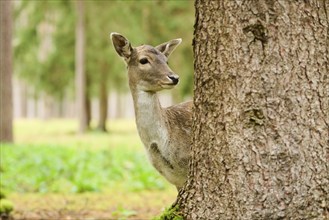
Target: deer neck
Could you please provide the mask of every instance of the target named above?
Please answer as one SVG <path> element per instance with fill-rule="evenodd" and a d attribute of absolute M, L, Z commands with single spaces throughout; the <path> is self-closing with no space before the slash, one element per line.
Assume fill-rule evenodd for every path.
<path fill-rule="evenodd" d="M 130 87 L 132 94 L 134 105 L 135 115 L 138 132 L 145 147 L 149 148 L 153 142 L 161 146 L 165 144 L 167 139 L 168 133 L 166 127 L 162 108 L 158 98 L 157 93 L 153 92 L 147 92 L 139 90 L 134 87 Z"/>

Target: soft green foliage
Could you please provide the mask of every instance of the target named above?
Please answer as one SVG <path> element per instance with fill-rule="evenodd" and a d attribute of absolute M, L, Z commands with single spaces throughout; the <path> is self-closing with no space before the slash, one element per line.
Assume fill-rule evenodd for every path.
<path fill-rule="evenodd" d="M 0 215 L 4 214 L 8 214 L 13 211 L 14 208 L 13 203 L 6 199 L 0 199 Z"/>
<path fill-rule="evenodd" d="M 168 208 L 159 216 L 154 218 L 153 220 L 183 220 L 184 218 L 180 215 L 178 207 L 176 206 L 177 207 L 172 207 Z"/>
<path fill-rule="evenodd" d="M 29 83 L 33 84 L 37 94 L 41 91 L 58 98 L 62 98 L 65 92 L 73 78 L 74 68 L 74 44 L 75 40 L 74 35 L 75 31 L 74 26 L 74 15 L 72 5 L 69 1 L 22 1 L 16 3 L 15 23 L 14 34 L 14 66 L 15 74 Z"/>
<path fill-rule="evenodd" d="M 6 196 L 6 195 L 5 191 L 4 191 L 2 186 L 0 186 L 0 199 L 4 199 Z"/>
<path fill-rule="evenodd" d="M 1 174 L 3 182 L 3 186 L 10 191 L 23 192 L 76 192 L 99 191 L 103 190 L 107 187 L 114 187 L 120 185 L 128 190 L 161 189 L 164 187 L 164 183 L 148 163 L 143 153 L 139 152 L 128 151 L 124 146 L 111 149 L 93 149 L 72 147 L 56 145 L 3 145 L 1 148 L 1 166 L 5 169 Z"/>
<path fill-rule="evenodd" d="M 74 134 L 77 124 L 72 120 L 52 120 L 48 121 L 26 120 L 19 120 L 14 122 L 16 140 L 15 144 L 1 144 L 0 164 L 1 170 L 0 174 L 2 187 L 11 192 L 70 192 L 74 193 L 92 191 L 105 191 L 111 188 L 122 188 L 129 191 L 154 190 L 161 190 L 168 186 L 165 180 L 156 172 L 147 159 L 146 154 L 138 137 L 134 122 L 133 120 L 118 120 L 111 123 L 109 134 L 105 134 L 96 132 L 91 132 L 81 136 Z"/>
<path fill-rule="evenodd" d="M 110 32 L 119 32 L 128 37 L 135 46 L 145 43 L 156 45 L 174 38 L 183 38 L 183 42 L 179 49 L 169 61 L 172 68 L 181 78 L 181 84 L 176 92 L 175 97 L 191 95 L 193 84 L 193 71 L 192 42 L 194 15 L 192 1 L 116 1 L 83 1 L 85 6 L 86 55 L 85 62 L 89 95 L 98 96 L 101 82 L 106 82 L 108 89 L 122 91 L 127 90 L 127 78 L 123 62 L 119 60 L 111 44 L 109 36 Z M 43 1 L 18 1 L 15 5 L 14 59 L 15 69 L 15 74 L 23 78 L 35 88 L 35 93 L 45 92 L 49 95 L 61 98 L 70 91 L 73 93 L 74 83 L 74 57 L 76 13 L 75 1 L 59 1 L 45 0 Z"/>
<path fill-rule="evenodd" d="M 125 219 L 129 217 L 133 216 L 137 214 L 137 212 L 133 210 L 125 209 L 124 207 L 120 206 L 116 211 L 112 212 L 113 217 L 120 219 Z"/>

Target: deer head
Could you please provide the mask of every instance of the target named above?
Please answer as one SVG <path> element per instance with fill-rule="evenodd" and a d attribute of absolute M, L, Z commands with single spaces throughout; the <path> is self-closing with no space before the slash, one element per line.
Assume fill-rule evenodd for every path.
<path fill-rule="evenodd" d="M 129 84 L 131 88 L 148 92 L 155 92 L 159 91 L 163 89 L 169 89 L 173 87 L 178 84 L 179 80 L 179 76 L 172 71 L 168 65 L 168 58 L 175 48 L 181 43 L 182 39 L 176 39 L 166 42 L 155 47 L 148 45 L 144 45 L 136 47 L 132 47 L 128 39 L 120 34 L 116 33 L 111 33 L 111 38 L 115 49 L 119 56 L 123 58 L 127 65 L 128 71 Z"/>

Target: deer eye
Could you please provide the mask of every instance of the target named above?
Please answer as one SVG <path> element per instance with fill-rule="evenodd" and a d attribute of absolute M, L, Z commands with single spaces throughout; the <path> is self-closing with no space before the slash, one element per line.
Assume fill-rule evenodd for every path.
<path fill-rule="evenodd" d="M 148 59 L 146 58 L 142 58 L 139 62 L 144 65 L 145 64 L 149 63 Z"/>

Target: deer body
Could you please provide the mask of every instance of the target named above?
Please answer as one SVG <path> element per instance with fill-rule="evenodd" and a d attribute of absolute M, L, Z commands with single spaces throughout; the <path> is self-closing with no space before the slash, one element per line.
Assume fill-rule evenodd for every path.
<path fill-rule="evenodd" d="M 187 102 L 165 108 L 162 108 L 157 95 L 157 92 L 163 89 L 169 89 L 174 87 L 178 82 L 178 76 L 172 72 L 167 63 L 167 58 L 170 54 L 181 41 L 178 39 L 162 44 L 155 48 L 147 45 L 132 48 L 128 40 L 119 34 L 113 32 L 112 37 L 113 44 L 118 54 L 124 58 L 127 64 L 128 70 L 129 86 L 133 97 L 136 123 L 139 135 L 146 149 L 149 158 L 152 164 L 158 171 L 162 175 L 179 189 L 183 186 L 187 178 L 190 155 L 191 142 L 190 137 L 192 121 L 192 102 Z"/>

